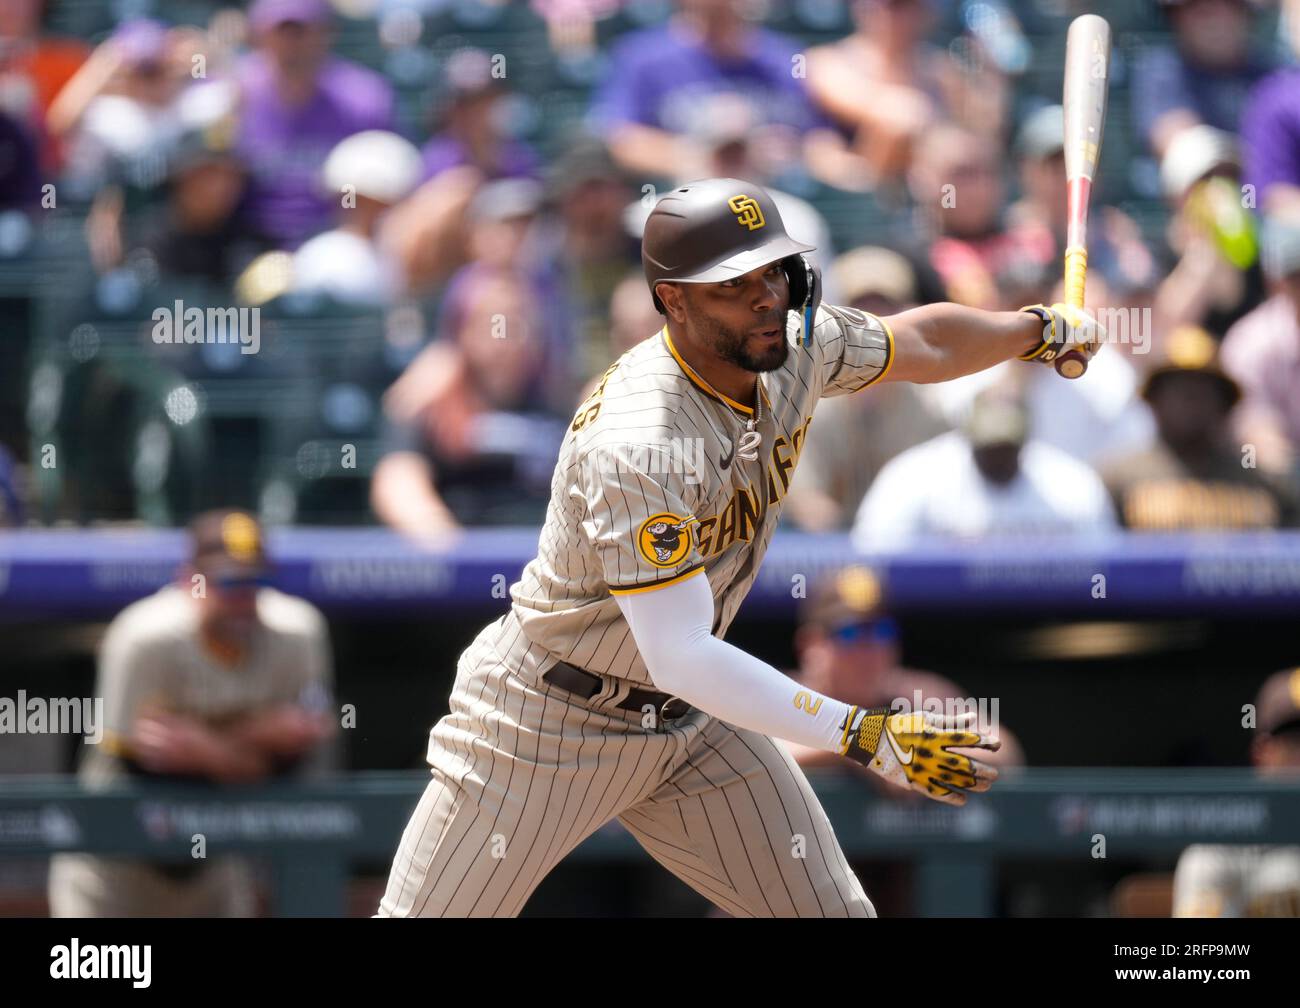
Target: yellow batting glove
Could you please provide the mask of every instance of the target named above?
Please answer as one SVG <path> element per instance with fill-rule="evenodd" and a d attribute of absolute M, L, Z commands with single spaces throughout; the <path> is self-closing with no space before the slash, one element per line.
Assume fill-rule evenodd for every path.
<path fill-rule="evenodd" d="M 1058 302 L 1049 306 L 1040 304 L 1025 307 L 1020 310 L 1034 314 L 1043 321 L 1041 342 L 1022 355 L 1018 359 L 1038 362 L 1050 365 L 1063 353 L 1069 350 L 1078 350 L 1089 360 L 1097 351 L 1106 337 L 1105 329 L 1091 316 L 1081 309 L 1065 303 Z"/>
<path fill-rule="evenodd" d="M 842 726 L 843 734 L 842 754 L 868 767 L 893 783 L 919 792 L 935 800 L 954 805 L 965 805 L 967 793 L 988 791 L 998 774 L 995 768 L 963 754 L 949 751 L 953 748 L 978 748 L 996 752 L 1002 744 L 999 738 L 972 730 L 976 712 L 949 717 L 925 711 L 893 714 L 886 708 L 865 710 L 853 707 Z"/>

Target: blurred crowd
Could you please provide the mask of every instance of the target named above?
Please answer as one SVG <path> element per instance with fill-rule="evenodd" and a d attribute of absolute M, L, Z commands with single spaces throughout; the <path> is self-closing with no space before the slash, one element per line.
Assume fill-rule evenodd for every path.
<path fill-rule="evenodd" d="M 661 328 L 640 270 L 639 229 L 657 194 L 690 178 L 725 174 L 768 186 L 791 234 L 816 245 L 828 300 L 884 315 L 937 299 L 1002 310 L 1059 299 L 1066 198 L 1059 89 L 1068 1 L 854 0 L 841 6 L 805 2 L 546 0 L 519 3 L 401 0 L 333 6 L 326 0 L 255 0 L 245 7 L 190 3 L 185 23 L 169 21 L 170 4 L 76 37 L 62 33 L 59 0 L 11 0 L 0 9 L 0 308 L 23 367 L 2 382 L 10 401 L 0 413 L 0 524 L 117 519 L 179 524 L 207 506 L 243 505 L 270 522 L 383 522 L 416 538 L 436 538 L 465 525 L 539 523 L 560 438 L 583 392 L 623 351 Z M 883 386 L 821 406 L 783 520 L 804 531 L 848 531 L 862 548 L 888 552 L 920 538 L 1286 527 L 1300 521 L 1300 143 L 1300 3 L 1256 0 L 1143 0 L 1105 10 L 1115 26 L 1111 106 L 1090 233 L 1088 304 L 1109 327 L 1112 343 L 1076 383 L 1014 363 L 940 387 Z M 189 304 L 261 309 L 260 351 L 223 346 L 210 317 L 165 346 L 154 323 L 184 296 Z"/>

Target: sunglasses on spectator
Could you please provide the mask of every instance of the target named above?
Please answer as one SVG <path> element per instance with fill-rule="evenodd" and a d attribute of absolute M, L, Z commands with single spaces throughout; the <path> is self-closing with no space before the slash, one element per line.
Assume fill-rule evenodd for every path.
<path fill-rule="evenodd" d="M 897 627 L 892 618 L 883 617 L 874 620 L 850 623 L 832 629 L 830 636 L 836 643 L 848 645 L 863 643 L 889 643 L 895 641 L 898 635 Z"/>
<path fill-rule="evenodd" d="M 229 576 L 219 576 L 212 579 L 214 584 L 221 590 L 228 591 L 267 586 L 271 585 L 271 579 L 264 575 L 233 575 Z"/>

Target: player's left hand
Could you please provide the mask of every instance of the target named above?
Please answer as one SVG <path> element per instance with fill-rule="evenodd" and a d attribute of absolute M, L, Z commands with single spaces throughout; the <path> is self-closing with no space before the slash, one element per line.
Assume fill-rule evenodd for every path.
<path fill-rule="evenodd" d="M 1000 738 L 974 730 L 975 711 L 950 717 L 926 711 L 892 714 L 887 709 L 855 710 L 852 715 L 844 754 L 868 767 L 887 780 L 948 804 L 965 805 L 967 793 L 988 791 L 999 773 L 992 766 L 951 750 L 955 748 L 997 750 L 1002 746 Z"/>
<path fill-rule="evenodd" d="M 1050 365 L 1062 354 L 1070 350 L 1077 350 L 1088 360 L 1098 351 L 1106 335 L 1105 330 L 1096 319 L 1083 310 L 1066 303 L 1057 302 L 1051 305 L 1038 304 L 1025 307 L 1020 310 L 1036 315 L 1043 323 L 1040 343 L 1020 356 L 1021 360 L 1038 362 Z"/>

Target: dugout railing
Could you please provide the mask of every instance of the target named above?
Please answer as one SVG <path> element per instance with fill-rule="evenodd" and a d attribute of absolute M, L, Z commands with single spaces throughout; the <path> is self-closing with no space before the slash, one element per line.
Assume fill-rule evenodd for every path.
<path fill-rule="evenodd" d="M 1263 777 L 1245 769 L 1033 769 L 1005 776 L 992 791 L 959 809 L 931 802 L 896 801 L 875 794 L 860 780 L 834 773 L 810 774 L 847 856 L 910 861 L 915 865 L 913 907 L 922 916 L 988 916 L 994 914 L 999 864 L 1012 859 L 1071 862 L 1134 860 L 1173 856 L 1190 843 L 1265 844 L 1300 842 L 1300 778 Z M 272 912 L 280 916 L 336 916 L 342 914 L 353 863 L 382 863 L 393 854 L 402 829 L 428 778 L 417 772 L 355 774 L 237 791 L 128 783 L 113 791 L 88 792 L 73 778 L 13 777 L 0 779 L 0 858 L 37 858 L 68 850 L 175 861 L 189 859 L 197 835 L 203 836 L 208 856 L 237 851 L 263 856 L 272 867 Z M 632 838 L 615 823 L 602 828 L 569 855 L 568 861 L 649 861 Z"/>

